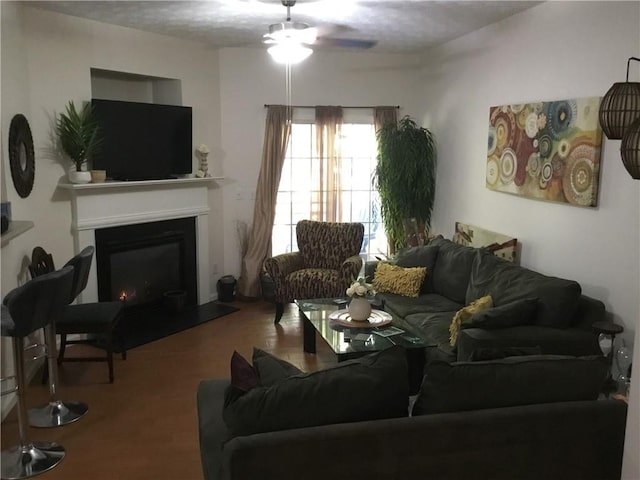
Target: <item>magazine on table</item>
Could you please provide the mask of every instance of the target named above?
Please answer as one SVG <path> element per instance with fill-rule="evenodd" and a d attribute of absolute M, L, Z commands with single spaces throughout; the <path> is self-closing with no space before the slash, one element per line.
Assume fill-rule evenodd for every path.
<path fill-rule="evenodd" d="M 387 337 L 391 336 L 405 333 L 405 331 L 401 329 L 394 326 L 389 326 L 381 329 L 377 330 L 374 331 L 375 334 L 383 337 Z"/>

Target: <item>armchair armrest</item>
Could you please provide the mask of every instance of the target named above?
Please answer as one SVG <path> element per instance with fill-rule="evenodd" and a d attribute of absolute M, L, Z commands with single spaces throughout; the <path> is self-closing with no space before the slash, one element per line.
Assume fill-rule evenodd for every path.
<path fill-rule="evenodd" d="M 275 282 L 285 277 L 295 271 L 304 268 L 304 264 L 302 256 L 300 252 L 292 252 L 290 253 L 282 254 L 272 257 L 266 259 L 264 264 L 266 269 Z"/>
<path fill-rule="evenodd" d="M 274 286 L 274 293 L 276 302 L 286 302 L 290 301 L 290 294 L 286 286 L 285 278 L 293 272 L 304 268 L 304 262 L 301 252 L 292 252 L 267 258 L 264 263 L 265 268 L 272 278 Z"/>
<path fill-rule="evenodd" d="M 346 259 L 340 266 L 340 271 L 341 277 L 347 285 L 351 283 L 357 276 L 362 266 L 362 260 L 359 255 L 355 255 Z"/>

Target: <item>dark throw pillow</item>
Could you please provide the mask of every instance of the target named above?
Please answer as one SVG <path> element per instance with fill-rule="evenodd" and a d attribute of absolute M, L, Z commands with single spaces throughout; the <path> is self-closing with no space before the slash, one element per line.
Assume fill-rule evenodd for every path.
<path fill-rule="evenodd" d="M 229 438 L 257 433 L 331 424 L 407 416 L 408 393 L 408 370 L 405 351 L 400 347 L 393 348 L 341 363 L 329 369 L 288 377 L 268 387 L 257 387 L 225 404 L 223 411 L 223 419 L 228 428 Z"/>
<path fill-rule="evenodd" d="M 290 376 L 299 374 L 304 372 L 292 364 L 258 348 L 254 348 L 252 361 L 254 367 L 257 371 L 260 385 L 268 387 Z"/>
<path fill-rule="evenodd" d="M 554 355 L 512 356 L 499 360 L 472 362 L 461 362 L 449 363 L 438 361 L 427 364 L 421 388 L 413 409 L 414 415 L 483 409 L 565 401 L 588 400 L 595 400 L 601 391 L 607 375 L 608 368 L 605 356 L 594 356 L 578 357 Z"/>
<path fill-rule="evenodd" d="M 257 370 L 240 354 L 234 350 L 230 364 L 230 376 L 231 378 L 229 386 L 226 388 L 224 396 L 224 405 L 231 404 L 249 391 L 255 388 L 259 385 L 259 378 Z"/>
<path fill-rule="evenodd" d="M 395 264 L 401 267 L 426 267 L 426 274 L 421 286 L 420 293 L 428 293 L 433 292 L 433 280 L 432 275 L 439 248 L 436 244 L 431 246 L 426 246 L 408 247 L 403 249 L 398 252 L 397 258 Z"/>
<path fill-rule="evenodd" d="M 259 378 L 257 370 L 241 355 L 235 350 L 231 359 L 230 373 L 231 371 L 231 386 L 243 392 L 247 392 L 252 389 L 258 386 L 259 382 Z"/>
<path fill-rule="evenodd" d="M 479 250 L 476 254 L 471 271 L 466 296 L 467 301 L 471 300 L 490 293 L 493 297 L 495 305 L 501 305 L 525 298 L 538 298 L 533 324 L 561 328 L 566 328 L 570 326 L 577 308 L 581 293 L 581 287 L 577 282 L 556 277 L 548 276 L 519 266 L 497 257 L 489 252 Z M 439 263 L 441 254 L 440 252 L 438 258 Z"/>
<path fill-rule="evenodd" d="M 459 326 L 463 329 L 468 328 L 496 329 L 532 324 L 534 320 L 537 306 L 537 298 L 527 298 L 518 300 L 502 305 L 490 308 L 473 314 L 470 319 Z"/>

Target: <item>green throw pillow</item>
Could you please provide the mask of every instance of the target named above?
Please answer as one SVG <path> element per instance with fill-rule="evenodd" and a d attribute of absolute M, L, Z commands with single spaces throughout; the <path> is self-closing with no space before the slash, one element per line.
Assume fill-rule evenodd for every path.
<path fill-rule="evenodd" d="M 259 386 L 240 396 L 225 399 L 223 417 L 230 438 L 258 433 L 339 423 L 354 422 L 406 416 L 408 401 L 408 368 L 404 349 L 396 346 L 383 351 L 367 355 L 358 359 L 342 362 L 331 368 L 309 373 L 290 376 L 268 387 Z"/>
<path fill-rule="evenodd" d="M 258 348 L 254 348 L 252 360 L 253 366 L 258 371 L 259 381 L 261 386 L 270 386 L 290 376 L 303 373 L 301 370 L 292 364 Z"/>
<path fill-rule="evenodd" d="M 439 248 L 437 245 L 427 246 L 408 247 L 399 251 L 395 263 L 399 267 L 426 267 L 426 274 L 420 289 L 420 293 L 429 293 L 433 292 L 433 277 L 432 273 L 436 260 Z"/>

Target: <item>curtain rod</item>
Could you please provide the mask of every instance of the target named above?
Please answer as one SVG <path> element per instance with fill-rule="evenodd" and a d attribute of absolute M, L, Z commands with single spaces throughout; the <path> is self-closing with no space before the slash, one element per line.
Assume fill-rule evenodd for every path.
<path fill-rule="evenodd" d="M 340 106 L 341 108 L 350 109 L 369 109 L 376 108 L 376 106 Z M 299 105 L 292 105 L 289 107 L 296 108 L 314 108 L 317 106 Z M 264 104 L 264 107 L 267 108 L 271 106 L 273 106 L 276 104 Z M 395 108 L 399 109 L 401 107 L 398 105 L 394 106 Z"/>

